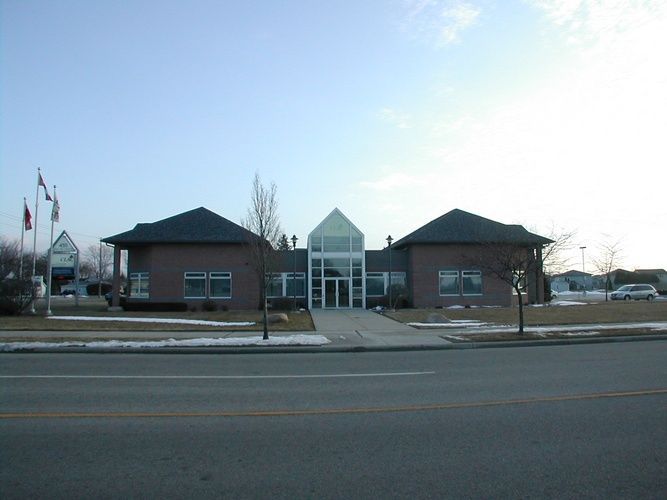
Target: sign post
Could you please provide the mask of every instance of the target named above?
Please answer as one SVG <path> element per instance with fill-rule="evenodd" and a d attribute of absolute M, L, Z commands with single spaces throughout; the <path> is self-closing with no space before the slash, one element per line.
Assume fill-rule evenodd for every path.
<path fill-rule="evenodd" d="M 79 306 L 79 251 L 77 247 L 69 236 L 66 231 L 63 231 L 54 243 L 51 250 L 51 258 L 50 262 L 51 266 L 51 279 L 75 279 L 75 305 Z"/>

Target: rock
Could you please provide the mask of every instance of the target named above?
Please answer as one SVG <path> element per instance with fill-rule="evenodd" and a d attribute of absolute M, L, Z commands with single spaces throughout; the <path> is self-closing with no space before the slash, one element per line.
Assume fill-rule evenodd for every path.
<path fill-rule="evenodd" d="M 444 314 L 438 313 L 430 313 L 427 317 L 425 322 L 428 323 L 434 324 L 443 323 L 448 323 L 452 322 L 443 315 Z"/>
<path fill-rule="evenodd" d="M 269 315 L 268 316 L 268 323 L 271 324 L 282 323 L 286 323 L 290 320 L 289 319 L 286 313 L 274 313 Z"/>

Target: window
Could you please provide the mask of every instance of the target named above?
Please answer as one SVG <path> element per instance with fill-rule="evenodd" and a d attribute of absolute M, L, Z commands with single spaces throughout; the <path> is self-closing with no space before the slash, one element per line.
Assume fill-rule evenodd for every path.
<path fill-rule="evenodd" d="M 206 272 L 186 272 L 184 275 L 184 298 L 206 298 Z"/>
<path fill-rule="evenodd" d="M 136 298 L 149 298 L 149 285 L 150 281 L 148 272 L 141 272 L 137 273 L 130 273 L 130 296 Z"/>
<path fill-rule="evenodd" d="M 376 297 L 383 296 L 388 294 L 388 272 L 368 272 L 366 275 L 366 293 L 367 297 Z M 391 285 L 406 285 L 406 272 L 391 272 Z"/>
<path fill-rule="evenodd" d="M 385 278 L 384 273 L 378 272 L 367 272 L 366 275 L 366 295 L 370 297 L 381 296 L 385 295 Z"/>
<path fill-rule="evenodd" d="M 439 271 L 439 293 L 441 296 L 446 295 L 459 295 L 459 271 Z"/>
<path fill-rule="evenodd" d="M 283 278 L 282 274 L 273 274 L 270 279 L 268 284 L 267 293 L 267 297 L 280 297 L 284 295 L 283 288 Z"/>
<path fill-rule="evenodd" d="M 294 278 L 294 273 L 285 273 L 284 275 L 286 283 L 286 295 L 292 297 L 294 296 L 294 285 L 296 285 L 296 297 L 305 297 L 305 273 L 296 273 L 296 281 Z"/>
<path fill-rule="evenodd" d="M 267 297 L 273 298 L 280 297 L 294 297 L 294 288 L 295 282 L 294 277 L 294 273 L 280 273 L 278 274 L 274 274 L 271 280 L 267 294 Z M 296 297 L 305 297 L 305 273 L 301 272 L 302 273 L 296 273 Z"/>
<path fill-rule="evenodd" d="M 482 273 L 479 271 L 462 271 L 462 295 L 482 295 Z"/>
<path fill-rule="evenodd" d="M 231 298 L 232 286 L 232 278 L 230 272 L 212 272 L 209 274 L 210 282 L 210 298 Z"/>

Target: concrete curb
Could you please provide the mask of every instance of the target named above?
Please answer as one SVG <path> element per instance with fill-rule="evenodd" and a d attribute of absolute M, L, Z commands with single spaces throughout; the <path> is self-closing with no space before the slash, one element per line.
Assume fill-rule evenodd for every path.
<path fill-rule="evenodd" d="M 393 352 L 425 351 L 436 350 L 458 350 L 500 348 L 543 347 L 567 345 L 632 342 L 645 341 L 662 341 L 667 340 L 667 334 L 662 335 L 645 335 L 589 338 L 501 341 L 453 343 L 439 345 L 413 344 L 409 345 L 335 346 L 308 346 L 222 347 L 175 347 L 141 348 L 100 348 L 78 347 L 30 348 L 12 351 L 2 351 L 0 354 L 61 353 L 112 354 L 241 354 L 323 354 L 348 353 Z"/>

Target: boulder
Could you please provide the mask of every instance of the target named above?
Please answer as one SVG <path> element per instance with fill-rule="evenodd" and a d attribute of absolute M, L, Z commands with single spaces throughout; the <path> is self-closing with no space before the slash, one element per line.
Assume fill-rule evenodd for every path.
<path fill-rule="evenodd" d="M 268 323 L 270 324 L 283 323 L 287 323 L 289 320 L 287 314 L 283 313 L 274 313 L 268 315 Z"/>
<path fill-rule="evenodd" d="M 451 321 L 442 314 L 441 313 L 437 313 L 433 312 L 435 313 L 430 313 L 427 317 L 425 321 L 427 323 L 435 324 L 444 323 L 450 323 Z"/>

